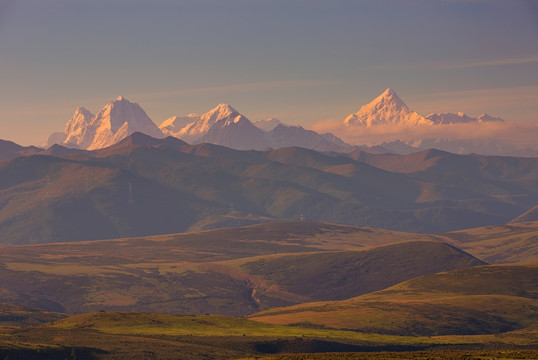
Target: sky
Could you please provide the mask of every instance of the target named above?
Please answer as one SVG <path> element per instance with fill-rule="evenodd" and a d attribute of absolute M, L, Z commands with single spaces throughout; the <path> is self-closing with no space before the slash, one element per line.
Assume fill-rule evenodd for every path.
<path fill-rule="evenodd" d="M 390 87 L 414 110 L 425 116 L 433 112 L 465 112 L 474 117 L 484 113 L 503 118 L 526 134 L 538 124 L 538 1 L 528 0 L 371 0 L 89 0 L 0 0 L 0 139 L 8 139 L 23 145 L 41 145 L 52 131 L 61 131 L 77 106 L 84 106 L 94 113 L 120 95 L 141 105 L 157 125 L 170 116 L 206 112 L 220 103 L 228 103 L 253 121 L 273 116 L 288 124 L 298 124 L 306 128 L 324 128 L 323 124 L 338 123 Z"/>

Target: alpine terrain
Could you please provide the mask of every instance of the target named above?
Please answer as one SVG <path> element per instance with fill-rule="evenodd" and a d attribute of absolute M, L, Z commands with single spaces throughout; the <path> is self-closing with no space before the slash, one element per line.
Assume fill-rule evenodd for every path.
<path fill-rule="evenodd" d="M 49 147 L 55 144 L 60 144 L 64 146 L 90 150 L 103 148 L 114 144 L 128 136 L 136 132 L 141 132 L 156 138 L 163 137 L 162 131 L 158 128 L 139 105 L 131 102 L 121 96 L 115 100 L 110 102 L 95 115 L 83 107 L 78 107 L 73 116 L 66 125 L 63 133 L 53 133 L 45 143 L 45 147 Z"/>

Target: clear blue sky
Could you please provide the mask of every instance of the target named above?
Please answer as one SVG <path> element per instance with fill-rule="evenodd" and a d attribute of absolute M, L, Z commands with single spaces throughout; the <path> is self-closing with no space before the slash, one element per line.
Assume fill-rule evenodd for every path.
<path fill-rule="evenodd" d="M 24 144 L 41 144 L 51 132 L 61 130 L 77 106 L 84 106 L 95 113 L 108 102 L 120 95 L 139 103 L 158 125 L 169 116 L 205 112 L 222 102 L 229 103 L 253 121 L 272 116 L 288 123 L 308 126 L 325 119 L 341 120 L 390 86 L 413 109 L 424 115 L 432 112 L 463 111 L 475 116 L 484 112 L 518 122 L 538 122 L 538 2 L 511 0 L 496 1 L 448 0 L 377 0 L 373 1 L 347 0 L 188 0 L 184 1 L 92 0 L 0 0 L 0 138 Z"/>

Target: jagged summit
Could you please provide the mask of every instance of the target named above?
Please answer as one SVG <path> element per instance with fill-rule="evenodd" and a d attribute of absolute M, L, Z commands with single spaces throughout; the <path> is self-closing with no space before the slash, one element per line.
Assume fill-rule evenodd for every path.
<path fill-rule="evenodd" d="M 202 118 L 206 118 L 210 121 L 217 122 L 232 116 L 235 115 L 240 115 L 240 113 L 231 106 L 232 105 L 222 103 L 217 106 L 205 114 L 200 117 Z"/>
<path fill-rule="evenodd" d="M 485 113 L 483 113 L 477 117 L 478 122 L 484 122 L 493 121 L 504 122 L 504 119 L 503 119 L 499 117 L 493 117 Z"/>
<path fill-rule="evenodd" d="M 381 94 L 368 104 L 361 107 L 357 113 L 351 114 L 344 120 L 344 124 L 352 126 L 363 126 L 368 127 L 378 125 L 402 125 L 406 126 L 419 125 L 431 125 L 432 121 L 428 120 L 417 113 L 410 110 L 404 102 L 398 96 L 394 90 L 388 88 Z"/>
<path fill-rule="evenodd" d="M 389 88 L 387 88 L 384 92 L 377 97 L 373 102 L 378 103 L 388 103 L 393 102 L 398 104 L 401 106 L 406 106 L 406 105 L 396 93 L 393 89 Z"/>
<path fill-rule="evenodd" d="M 191 113 L 185 116 L 173 116 L 167 119 L 160 124 L 159 127 L 163 134 L 171 136 L 178 137 L 180 131 L 188 125 L 199 119 L 200 115 L 196 113 Z"/>
<path fill-rule="evenodd" d="M 200 116 L 196 119 L 177 132 L 175 136 L 189 143 L 196 143 L 205 136 L 217 126 L 220 127 L 227 126 L 233 123 L 246 122 L 250 123 L 253 126 L 248 119 L 241 114 L 229 104 L 221 103 L 206 113 Z"/>
<path fill-rule="evenodd" d="M 73 116 L 67 123 L 63 133 L 55 133 L 50 136 L 46 144 L 50 146 L 56 143 L 70 147 L 90 150 L 103 148 L 116 143 L 122 139 L 135 132 L 139 131 L 154 137 L 161 137 L 164 135 L 147 115 L 143 109 L 136 103 L 131 102 L 122 96 L 120 96 L 106 105 L 95 115 L 83 107 L 78 107 Z"/>

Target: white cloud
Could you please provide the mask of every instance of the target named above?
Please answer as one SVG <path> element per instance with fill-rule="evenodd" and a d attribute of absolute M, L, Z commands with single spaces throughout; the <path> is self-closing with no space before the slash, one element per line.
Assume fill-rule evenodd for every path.
<path fill-rule="evenodd" d="M 370 145 L 379 144 L 385 141 L 401 140 L 403 141 L 432 138 L 460 139 L 465 140 L 484 140 L 500 142 L 514 145 L 521 148 L 538 146 L 538 123 L 532 123 L 496 122 L 422 126 L 403 126 L 381 125 L 368 128 L 364 127 L 353 127 L 345 126 L 342 121 L 328 119 L 314 124 L 313 129 L 320 132 L 330 132 L 340 137 L 345 141 L 352 144 L 365 144 Z"/>

